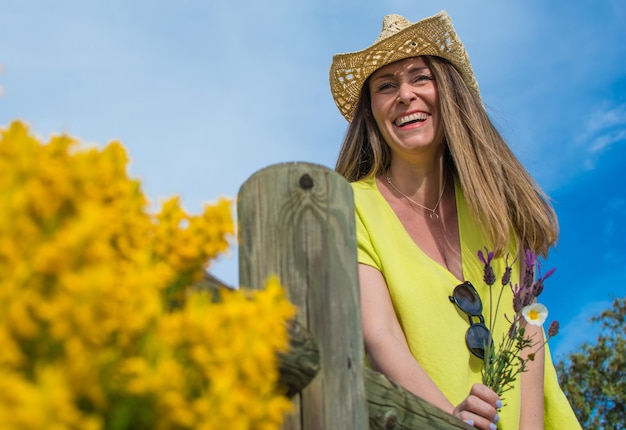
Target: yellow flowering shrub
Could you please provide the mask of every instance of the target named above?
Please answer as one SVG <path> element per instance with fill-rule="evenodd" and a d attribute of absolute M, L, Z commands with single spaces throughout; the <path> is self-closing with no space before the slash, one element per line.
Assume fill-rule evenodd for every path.
<path fill-rule="evenodd" d="M 128 158 L 122 144 L 114 142 L 101 149 L 83 147 L 68 136 L 58 136 L 45 143 L 30 135 L 27 127 L 16 120 L 0 133 L 0 429 L 277 429 L 291 404 L 277 389 L 276 353 L 287 349 L 288 339 L 284 321 L 294 315 L 294 307 L 287 301 L 277 280 L 269 280 L 265 291 L 224 291 L 216 302 L 208 293 L 188 288 L 202 278 L 209 262 L 228 249 L 228 239 L 234 230 L 229 200 L 223 199 L 196 216 L 187 214 L 176 197 L 164 202 L 157 214 L 150 213 L 139 182 L 126 176 Z"/>

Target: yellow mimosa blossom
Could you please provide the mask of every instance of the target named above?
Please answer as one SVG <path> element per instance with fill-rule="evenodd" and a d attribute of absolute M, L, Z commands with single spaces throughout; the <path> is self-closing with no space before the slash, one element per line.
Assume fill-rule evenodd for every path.
<path fill-rule="evenodd" d="M 25 124 L 17 121 L 0 130 L 0 332 L 0 429 L 204 429 L 231 428 L 279 428 L 290 403 L 278 390 L 277 352 L 286 350 L 288 343 L 285 321 L 295 314 L 277 279 L 270 279 L 265 291 L 224 291 L 216 303 L 209 294 L 189 287 L 203 277 L 211 261 L 227 250 L 234 231 L 230 200 L 224 199 L 204 207 L 200 215 L 188 215 L 177 196 L 165 200 L 153 214 L 139 182 L 127 176 L 128 155 L 119 141 L 100 148 L 86 148 L 69 136 L 57 136 L 44 143 L 30 134 Z"/>

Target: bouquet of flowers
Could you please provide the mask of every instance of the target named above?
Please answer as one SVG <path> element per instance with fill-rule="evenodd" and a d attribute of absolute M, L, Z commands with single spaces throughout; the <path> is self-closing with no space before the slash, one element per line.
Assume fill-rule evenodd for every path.
<path fill-rule="evenodd" d="M 506 257 L 506 268 L 501 278 L 501 285 L 495 308 L 490 305 L 489 339 L 485 348 L 484 365 L 482 373 L 483 383 L 494 391 L 500 396 L 511 388 L 518 375 L 527 370 L 528 360 L 534 360 L 536 352 L 547 343 L 549 339 L 558 333 L 559 325 L 558 321 L 553 321 L 548 328 L 546 340 L 538 340 L 526 334 L 525 325 L 542 326 L 547 318 L 548 312 L 547 308 L 536 300 L 544 288 L 544 281 L 554 273 L 555 269 L 551 269 L 542 276 L 540 272 L 540 267 L 535 254 L 528 249 L 525 254 L 525 267 L 519 285 L 511 283 L 511 267 L 515 262 L 516 258 L 509 265 L 509 256 Z M 507 287 L 511 288 L 513 295 L 513 305 L 514 313 L 513 317 L 505 316 L 510 323 L 510 327 L 497 347 L 493 343 L 491 337 L 494 332 L 495 317 L 498 311 L 502 294 Z M 493 300 L 493 287 L 496 282 L 496 276 L 491 265 L 494 253 L 485 248 L 485 253 L 478 251 L 478 258 L 484 265 L 484 282 L 490 287 L 490 304 Z M 530 353 L 522 355 L 522 351 L 530 351 Z"/>

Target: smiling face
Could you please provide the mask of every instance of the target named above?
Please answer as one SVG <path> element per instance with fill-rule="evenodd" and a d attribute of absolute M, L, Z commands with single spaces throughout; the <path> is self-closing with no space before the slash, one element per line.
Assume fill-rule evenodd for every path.
<path fill-rule="evenodd" d="M 438 150 L 443 139 L 437 89 L 432 73 L 422 58 L 418 57 L 413 57 L 389 64 L 374 72 L 369 80 L 369 89 L 371 97 L 371 107 L 374 118 L 386 143 L 390 146 L 393 154 L 398 151 L 413 153 Z"/>

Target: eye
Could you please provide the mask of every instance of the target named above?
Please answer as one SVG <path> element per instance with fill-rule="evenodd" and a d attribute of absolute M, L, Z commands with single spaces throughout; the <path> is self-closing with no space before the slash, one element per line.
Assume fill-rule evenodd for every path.
<path fill-rule="evenodd" d="M 429 81 L 434 81 L 434 77 L 432 75 L 424 74 L 418 74 L 420 75 L 416 75 L 413 79 L 413 83 L 420 85 L 422 85 L 428 82 Z"/>
<path fill-rule="evenodd" d="M 376 91 L 379 92 L 384 92 L 388 90 L 392 89 L 396 86 L 395 85 L 393 82 L 389 81 L 384 81 L 382 82 L 377 84 L 376 87 Z"/>

